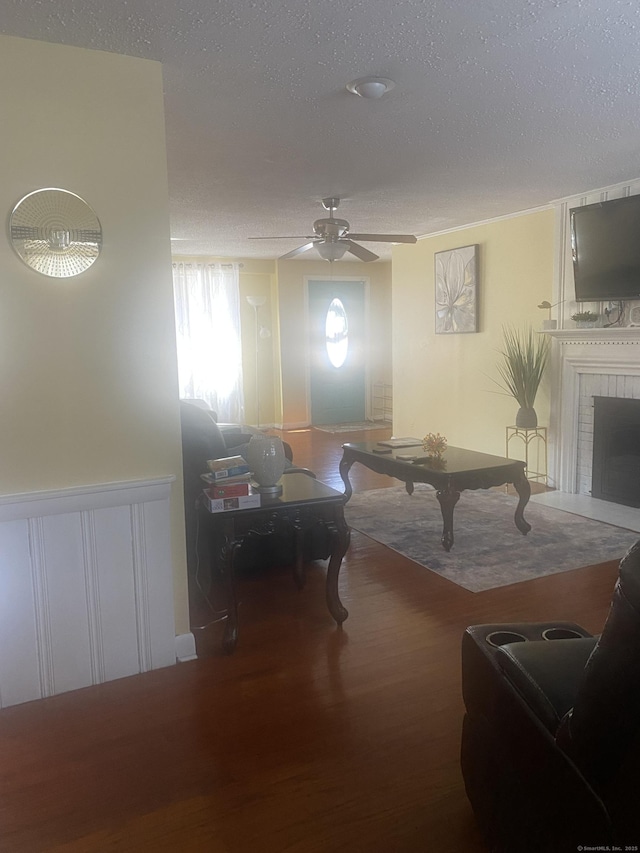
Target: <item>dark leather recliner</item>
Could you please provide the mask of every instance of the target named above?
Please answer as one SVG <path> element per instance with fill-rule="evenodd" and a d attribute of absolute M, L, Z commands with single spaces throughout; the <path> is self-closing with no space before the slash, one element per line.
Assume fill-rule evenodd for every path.
<path fill-rule="evenodd" d="M 573 623 L 524 623 L 470 626 L 462 641 L 462 685 L 466 711 L 463 725 L 461 761 L 466 790 L 477 820 L 493 853 L 554 853 L 640 844 L 640 787 L 637 780 L 640 763 L 640 541 L 622 558 L 609 614 L 599 639 Z"/>

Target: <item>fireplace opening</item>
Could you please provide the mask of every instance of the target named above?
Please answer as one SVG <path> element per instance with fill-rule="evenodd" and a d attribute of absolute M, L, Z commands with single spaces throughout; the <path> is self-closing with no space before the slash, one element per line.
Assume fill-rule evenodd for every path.
<path fill-rule="evenodd" d="M 592 497 L 598 498 L 633 507 L 640 507 L 640 400 L 636 399 L 594 396 L 593 468 L 592 473 Z"/>

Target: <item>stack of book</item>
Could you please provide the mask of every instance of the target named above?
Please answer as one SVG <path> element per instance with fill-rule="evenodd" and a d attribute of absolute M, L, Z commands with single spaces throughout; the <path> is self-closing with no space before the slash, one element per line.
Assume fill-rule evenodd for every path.
<path fill-rule="evenodd" d="M 210 482 L 228 481 L 232 478 L 242 478 L 249 479 L 250 473 L 250 468 L 243 456 L 237 456 L 226 457 L 207 461 L 207 465 L 209 469 L 209 474 Z"/>
<path fill-rule="evenodd" d="M 226 483 L 222 485 L 212 485 L 204 491 L 204 499 L 207 509 L 213 513 L 242 509 L 254 508 L 261 506 L 261 496 L 259 492 L 254 492 L 248 482 Z"/>
<path fill-rule="evenodd" d="M 210 512 L 221 512 L 240 509 L 259 507 L 261 503 L 260 494 L 252 491 L 250 468 L 242 456 L 235 456 L 214 460 L 208 460 L 209 472 L 201 475 L 202 479 L 210 485 L 204 492 L 205 505 Z"/>

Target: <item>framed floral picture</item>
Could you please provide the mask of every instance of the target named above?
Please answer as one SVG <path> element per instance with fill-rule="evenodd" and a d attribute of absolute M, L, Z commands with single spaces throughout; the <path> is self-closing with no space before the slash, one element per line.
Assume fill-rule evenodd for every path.
<path fill-rule="evenodd" d="M 474 244 L 446 251 L 435 253 L 435 334 L 449 334 L 478 332 L 477 309 L 478 245 Z"/>

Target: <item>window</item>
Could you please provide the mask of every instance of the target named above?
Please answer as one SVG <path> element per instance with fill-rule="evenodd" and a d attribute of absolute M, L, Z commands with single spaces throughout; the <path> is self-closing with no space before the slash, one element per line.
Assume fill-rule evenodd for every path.
<path fill-rule="evenodd" d="M 348 351 L 348 320 L 344 306 L 340 298 L 334 298 L 331 303 L 327 312 L 325 327 L 325 335 L 327 354 L 332 365 L 336 368 L 342 367 L 347 357 Z"/>
<path fill-rule="evenodd" d="M 242 421 L 244 405 L 242 390 L 242 359 L 240 329 L 239 273 L 237 264 L 189 263 L 173 263 L 173 272 L 180 398 L 204 400 L 215 411 L 220 422 Z"/>

